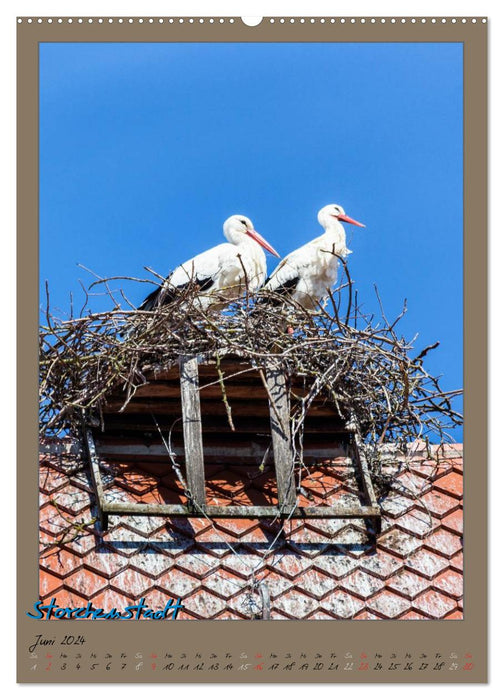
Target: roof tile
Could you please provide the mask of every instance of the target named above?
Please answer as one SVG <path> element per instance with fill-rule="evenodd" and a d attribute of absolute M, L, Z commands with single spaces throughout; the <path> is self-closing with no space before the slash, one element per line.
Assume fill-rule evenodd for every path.
<path fill-rule="evenodd" d="M 409 467 L 412 472 L 424 477 L 427 481 L 432 481 L 442 476 L 452 468 L 450 463 L 441 463 L 439 464 L 432 460 L 422 460 L 420 461 L 413 461 Z"/>
<path fill-rule="evenodd" d="M 412 572 L 404 570 L 387 582 L 387 586 L 393 591 L 412 600 L 419 594 L 429 588 L 431 584 L 427 579 Z"/>
<path fill-rule="evenodd" d="M 39 524 L 41 529 L 48 533 L 58 536 L 58 541 L 65 529 L 71 526 L 71 521 L 67 520 L 68 514 L 63 512 L 55 507 L 52 503 L 47 502 L 40 508 L 39 517 Z"/>
<path fill-rule="evenodd" d="M 81 558 L 73 553 L 62 547 L 59 548 L 41 556 L 39 561 L 41 569 L 48 571 L 59 576 L 64 577 L 79 569 L 83 563 Z"/>
<path fill-rule="evenodd" d="M 451 557 L 458 552 L 462 550 L 462 542 L 461 537 L 450 532 L 446 529 L 442 527 L 433 534 L 428 537 L 425 541 L 425 545 L 429 548 L 447 557 Z"/>
<path fill-rule="evenodd" d="M 181 569 L 192 575 L 202 579 L 211 573 L 221 565 L 221 561 L 214 555 L 203 551 L 197 547 L 193 547 L 177 557 L 176 562 L 177 568 Z"/>
<path fill-rule="evenodd" d="M 461 458 L 452 458 L 450 461 L 451 465 L 452 465 L 454 470 L 461 474 L 463 474 L 463 459 Z"/>
<path fill-rule="evenodd" d="M 322 554 L 313 561 L 314 567 L 327 573 L 336 579 L 340 579 L 356 569 L 359 565 L 358 561 L 353 557 L 340 552 L 334 554 L 334 548 Z"/>
<path fill-rule="evenodd" d="M 417 597 L 414 602 L 414 608 L 427 615 L 433 618 L 438 619 L 445 617 L 447 614 L 452 612 L 457 608 L 457 604 L 453 599 L 434 590 L 429 590 Z"/>
<path fill-rule="evenodd" d="M 432 552 L 421 550 L 406 560 L 406 565 L 410 571 L 416 572 L 430 579 L 432 579 L 449 566 L 449 562 L 447 559 Z"/>
<path fill-rule="evenodd" d="M 411 498 L 400 494 L 391 492 L 381 503 L 382 508 L 385 513 L 395 517 L 402 515 L 412 509 L 414 505 L 414 503 Z"/>
<path fill-rule="evenodd" d="M 60 605 L 72 600 L 82 607 L 88 597 L 101 608 L 120 607 L 143 597 L 152 608 L 164 606 L 169 598 L 181 597 L 185 607 L 177 619 L 245 619 L 262 614 L 260 589 L 251 584 L 265 583 L 269 590 L 272 619 L 462 619 L 462 494 L 461 461 L 447 453 L 437 465 L 417 455 L 414 460 L 388 466 L 393 488 L 383 500 L 382 533 L 374 543 L 363 519 L 293 520 L 284 523 L 243 519 L 216 519 L 213 524 L 206 518 L 172 518 L 136 516 L 110 516 L 110 529 L 102 535 L 92 519 L 96 515 L 88 470 L 66 477 L 76 459 L 66 455 L 64 468 L 59 457 L 43 462 L 40 519 L 41 533 L 40 594 L 55 597 Z M 106 498 L 116 502 L 180 502 L 181 487 L 165 465 L 158 463 L 103 464 Z M 275 501 L 274 470 L 254 476 L 252 468 L 207 466 L 207 495 L 224 504 Z M 355 503 L 359 490 L 352 467 L 340 463 L 313 467 L 310 481 L 302 484 L 310 503 Z M 60 513 L 50 501 L 61 496 Z"/>
<path fill-rule="evenodd" d="M 206 590 L 213 592 L 221 598 L 228 599 L 234 596 L 249 584 L 241 577 L 227 571 L 217 571 L 204 578 L 203 585 Z M 195 584 L 198 585 L 202 582 L 195 579 Z M 174 569 L 173 572 L 178 577 L 178 573 Z"/>
<path fill-rule="evenodd" d="M 155 580 L 163 573 L 169 569 L 172 565 L 172 561 L 170 557 L 160 552 L 158 549 L 151 546 L 143 549 L 137 552 L 130 557 L 128 561 L 128 566 L 131 566 L 145 575 L 150 577 Z M 114 563 L 118 564 L 118 559 Z"/>
<path fill-rule="evenodd" d="M 289 593 L 279 596 L 272 605 L 274 608 L 289 617 L 297 620 L 305 618 L 314 612 L 319 606 L 318 601 L 313 598 L 302 593 L 298 592 L 295 596 Z"/>
<path fill-rule="evenodd" d="M 263 571 L 263 575 L 259 577 L 260 581 L 265 583 L 268 587 L 270 594 L 272 600 L 281 595 L 287 590 L 293 589 L 295 582 L 281 574 L 278 573 L 268 568 Z"/>
<path fill-rule="evenodd" d="M 410 607 L 410 603 L 404 598 L 388 591 L 384 590 L 367 602 L 367 609 L 378 613 L 383 617 L 390 619 L 394 619 L 399 617 L 407 611 Z"/>
<path fill-rule="evenodd" d="M 66 484 L 68 484 L 68 476 L 55 469 L 46 462 L 42 462 L 39 469 L 39 487 L 42 492 L 46 494 L 51 494 L 53 493 Z"/>
<path fill-rule="evenodd" d="M 340 581 L 340 587 L 364 599 L 370 598 L 379 590 L 383 588 L 384 584 L 382 580 L 375 576 L 365 571 L 359 569 Z"/>
<path fill-rule="evenodd" d="M 411 500 L 415 499 L 429 491 L 432 487 L 431 479 L 426 477 L 425 475 L 420 475 L 409 469 L 407 470 L 395 478 L 393 484 L 393 489 L 406 496 Z"/>
<path fill-rule="evenodd" d="M 128 559 L 107 547 L 102 545 L 93 551 L 86 554 L 83 561 L 87 568 L 92 570 L 108 578 L 115 575 L 121 570 L 128 565 Z"/>
<path fill-rule="evenodd" d="M 202 590 L 203 591 L 198 591 L 187 597 L 186 596 L 182 602 L 186 611 L 202 619 L 211 619 L 226 609 L 226 604 L 225 600 L 210 593 L 208 591 Z"/>
<path fill-rule="evenodd" d="M 403 615 L 398 619 L 402 620 L 425 620 L 429 619 L 428 617 L 414 610 L 409 610 L 408 612 Z"/>
<path fill-rule="evenodd" d="M 463 509 L 460 507 L 443 519 L 443 525 L 447 528 L 453 532 L 457 534 L 462 535 L 463 531 Z"/>
<path fill-rule="evenodd" d="M 375 614 L 367 610 L 363 610 L 354 617 L 353 619 L 358 620 L 382 620 L 384 619 L 380 616 Z"/>
<path fill-rule="evenodd" d="M 447 615 L 446 615 L 444 619 L 449 620 L 463 620 L 464 618 L 463 612 L 460 610 L 456 610 L 451 613 Z"/>
<path fill-rule="evenodd" d="M 368 571 L 378 576 L 383 579 L 388 579 L 405 566 L 403 560 L 396 556 L 393 556 L 385 552 L 378 550 L 375 554 L 365 558 L 362 560 L 361 567 L 363 570 Z"/>
<path fill-rule="evenodd" d="M 448 569 L 442 574 L 434 579 L 432 583 L 433 588 L 442 593 L 456 599 L 462 598 L 463 594 L 463 575 L 452 569 Z"/>
<path fill-rule="evenodd" d="M 367 543 L 366 526 L 364 520 L 334 519 L 316 520 L 310 523 L 311 529 L 322 534 L 328 538 L 334 540 L 337 538 L 338 544 L 363 544 Z"/>
<path fill-rule="evenodd" d="M 307 620 L 335 620 L 335 617 L 324 610 L 317 609 L 312 613 L 305 618 Z M 354 618 L 358 620 L 358 617 Z"/>
<path fill-rule="evenodd" d="M 52 593 L 46 596 L 43 600 L 43 604 L 48 604 L 54 598 L 56 598 L 56 605 L 62 608 L 68 607 L 73 608 L 86 607 L 88 601 L 74 591 L 64 588 L 58 591 L 57 594 Z"/>
<path fill-rule="evenodd" d="M 435 528 L 439 526 L 439 520 L 435 519 L 430 512 L 426 510 L 425 502 L 424 498 L 428 497 L 429 493 L 426 497 L 422 497 L 422 503 L 425 505 L 423 509 L 416 507 L 400 519 L 397 524 L 402 529 L 419 537 L 423 537 L 432 532 Z"/>
<path fill-rule="evenodd" d="M 233 552 L 228 554 L 222 559 L 221 566 L 225 569 L 241 576 L 248 579 L 253 573 L 258 573 L 264 565 L 263 557 L 253 553 L 242 547 L 235 547 Z"/>
<path fill-rule="evenodd" d="M 125 489 L 139 495 L 145 494 L 152 490 L 157 489 L 159 482 L 157 478 L 144 472 L 140 472 L 135 469 L 124 470 L 115 480 L 115 483 Z"/>
<path fill-rule="evenodd" d="M 364 604 L 362 600 L 342 590 L 335 590 L 324 598 L 320 604 L 321 609 L 325 610 L 339 619 L 351 619 L 364 609 Z"/>
<path fill-rule="evenodd" d="M 86 568 L 82 568 L 65 578 L 65 587 L 75 591 L 76 592 L 86 598 L 90 598 L 107 587 L 107 579 Z"/>
<path fill-rule="evenodd" d="M 145 546 L 146 540 L 146 536 L 122 525 L 118 525 L 103 534 L 102 540 L 110 549 L 118 552 L 126 556 L 130 556 Z"/>
<path fill-rule="evenodd" d="M 463 476 L 455 471 L 453 471 L 436 480 L 435 484 L 435 488 L 455 498 L 459 498 L 463 491 Z"/>
<path fill-rule="evenodd" d="M 424 508 L 428 510 L 430 513 L 438 518 L 443 518 L 459 506 L 458 499 L 453 498 L 444 494 L 436 489 L 433 490 L 424 496 L 422 496 L 422 501 Z"/>
<path fill-rule="evenodd" d="M 152 587 L 152 579 L 149 577 L 131 568 L 129 568 L 112 577 L 109 584 L 118 592 L 124 592 L 129 598 L 136 599 L 140 598 L 148 589 Z"/>
<path fill-rule="evenodd" d="M 380 538 L 380 548 L 390 551 L 395 554 L 400 558 L 405 558 L 417 550 L 422 546 L 422 540 L 415 536 L 407 532 L 403 532 L 395 528 Z"/>
<path fill-rule="evenodd" d="M 62 588 L 63 584 L 63 578 L 53 575 L 46 571 L 41 570 L 39 580 L 39 594 L 42 599 L 50 595 L 54 595 L 56 591 Z"/>
<path fill-rule="evenodd" d="M 450 566 L 460 573 L 463 573 L 463 552 L 459 552 L 458 554 L 451 558 L 450 562 Z"/>
<path fill-rule="evenodd" d="M 78 491 L 69 484 L 66 484 L 53 495 L 53 503 L 59 508 L 66 511 L 72 515 L 77 515 L 90 506 L 91 502 L 91 495 L 85 491 Z"/>
<path fill-rule="evenodd" d="M 283 553 L 279 554 L 275 554 L 269 564 L 274 570 L 283 574 L 289 578 L 294 579 L 301 573 L 311 566 L 312 562 L 308 560 L 296 553 Z"/>
<path fill-rule="evenodd" d="M 64 541 L 65 547 L 79 556 L 83 557 L 88 553 L 92 551 L 96 546 L 98 538 L 94 533 L 85 530 L 81 532 L 70 531 Z"/>
<path fill-rule="evenodd" d="M 110 588 L 105 588 L 105 589 L 94 595 L 91 599 L 92 604 L 95 609 L 100 608 L 105 611 L 108 611 L 115 607 L 120 613 L 124 610 L 126 606 L 134 604 L 135 600 Z"/>
<path fill-rule="evenodd" d="M 330 576 L 323 574 L 315 569 L 312 569 L 303 573 L 295 579 L 295 585 L 297 589 L 320 600 L 322 598 L 329 592 L 334 589 L 334 579 Z"/>
<path fill-rule="evenodd" d="M 246 585 L 235 595 L 228 599 L 226 606 L 235 616 L 235 619 L 252 619 L 256 617 L 260 617 L 262 613 L 261 601 L 260 596 L 257 591 L 252 591 L 250 585 Z M 271 619 L 290 619 L 285 615 L 277 611 L 271 607 Z"/>

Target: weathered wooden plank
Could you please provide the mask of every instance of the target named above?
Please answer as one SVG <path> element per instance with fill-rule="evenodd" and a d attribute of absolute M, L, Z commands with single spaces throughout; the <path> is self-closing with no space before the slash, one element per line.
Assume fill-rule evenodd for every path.
<path fill-rule="evenodd" d="M 198 384 L 198 361 L 196 357 L 180 357 L 180 383 L 184 445 L 186 466 L 187 482 L 188 487 L 195 503 L 201 506 L 205 504 L 204 460 L 201 421 L 200 398 Z"/>
<path fill-rule="evenodd" d="M 354 438 L 352 447 L 356 464 L 360 469 L 363 487 L 367 501 L 370 503 L 370 507 L 375 509 L 377 513 L 372 519 L 374 523 L 376 536 L 381 535 L 382 524 L 381 509 L 378 504 L 373 485 L 369 468 L 364 449 L 364 445 L 357 420 L 355 414 L 352 414 L 350 426 L 353 430 Z"/>
<path fill-rule="evenodd" d="M 162 381 L 164 382 L 153 382 L 150 384 L 139 387 L 135 394 L 135 398 L 143 398 L 148 397 L 154 399 L 162 398 L 169 399 L 178 399 L 180 395 L 180 385 Z M 267 397 L 263 385 L 253 384 L 238 384 L 225 383 L 226 395 L 228 399 L 237 398 L 235 399 L 249 400 L 254 399 L 263 400 L 266 405 Z M 222 400 L 222 390 L 219 384 L 217 383 L 200 389 L 200 395 L 202 400 Z"/>
<path fill-rule="evenodd" d="M 253 376 L 258 377 L 257 369 L 251 367 L 249 362 L 237 361 L 226 358 L 221 361 L 221 369 L 226 377 L 223 378 L 231 377 L 240 373 L 241 377 Z M 217 377 L 216 364 L 216 360 L 210 361 L 206 360 L 199 363 L 199 373 L 200 379 L 206 378 Z M 172 368 L 155 372 L 147 372 L 146 376 L 153 381 L 160 380 L 170 380 L 178 377 L 177 367 Z"/>
<path fill-rule="evenodd" d="M 290 425 L 290 397 L 285 374 L 279 368 L 271 367 L 266 369 L 265 376 L 268 393 L 273 450 L 278 489 L 279 506 L 282 511 L 290 511 L 296 502 L 294 474 L 294 463 Z"/>
<path fill-rule="evenodd" d="M 262 417 L 256 416 L 233 416 L 236 432 L 232 433 L 229 428 L 229 424 L 225 415 L 220 416 L 210 415 L 202 416 L 202 428 L 204 434 L 222 434 L 222 439 L 231 440 L 236 434 L 243 433 L 254 434 L 259 433 L 263 435 L 270 433 L 269 415 Z M 155 433 L 156 429 L 151 416 L 144 414 L 117 414 L 106 414 L 104 418 L 105 429 L 104 434 L 123 431 L 129 435 L 133 436 L 137 433 Z M 337 421 L 336 417 L 312 416 L 308 415 L 305 421 L 304 430 L 305 439 L 308 434 L 319 434 L 328 441 L 341 439 L 341 436 L 348 436 L 349 430 L 345 423 Z M 161 429 L 165 432 L 172 430 L 174 434 L 182 432 L 183 427 L 180 421 L 174 423 L 174 418 L 170 416 L 162 416 L 156 413 L 156 418 Z"/>
<path fill-rule="evenodd" d="M 108 519 L 105 507 L 104 508 L 105 500 L 103 486 L 101 478 L 97 453 L 95 444 L 91 430 L 87 427 L 83 427 L 83 436 L 85 445 L 90 467 L 91 479 L 94 487 L 96 498 L 96 503 L 102 531 L 108 530 Z"/>
<path fill-rule="evenodd" d="M 150 457 L 161 457 L 166 456 L 166 447 L 160 443 L 147 445 L 142 443 L 132 444 L 131 442 L 123 443 L 119 441 L 113 442 L 101 439 L 97 443 L 102 457 L 139 457 L 143 456 Z M 205 459 L 210 458 L 214 460 L 218 458 L 246 459 L 259 463 L 266 452 L 264 446 L 250 444 L 242 446 L 237 445 L 229 446 L 224 445 L 218 446 L 204 446 L 203 453 Z M 346 456 L 346 448 L 342 445 L 330 447 L 305 447 L 304 454 L 307 459 L 319 460 L 328 460 L 339 457 Z M 175 456 L 183 456 L 187 454 L 184 448 L 172 447 Z"/>
<path fill-rule="evenodd" d="M 168 399 L 160 397 L 156 401 L 149 398 L 133 398 L 120 415 L 128 415 L 133 413 L 144 414 L 153 413 L 157 416 L 180 416 L 180 402 L 176 399 Z M 233 418 L 240 416 L 259 417 L 269 416 L 270 412 L 267 401 L 258 400 L 236 399 L 230 401 Z M 201 396 L 201 411 L 203 419 L 217 415 L 226 415 L 226 408 L 222 399 L 213 399 L 207 400 Z M 310 417 L 336 417 L 336 410 L 327 402 L 314 403 L 310 408 Z M 108 414 L 119 411 L 122 407 L 123 402 L 108 402 L 106 409 Z"/>
<path fill-rule="evenodd" d="M 372 482 L 366 457 L 364 452 L 362 439 L 357 426 L 355 426 L 354 443 L 353 448 L 355 459 L 361 471 L 364 490 L 368 501 L 369 501 L 372 506 L 378 506 L 378 505 Z"/>
<path fill-rule="evenodd" d="M 190 516 L 201 517 L 201 511 L 210 517 L 235 518 L 249 518 L 254 519 L 262 517 L 269 517 L 274 518 L 280 515 L 286 515 L 285 510 L 281 513 L 278 506 L 202 506 L 196 509 L 180 504 L 150 504 L 120 502 L 105 503 L 105 511 L 109 514 L 132 514 L 143 515 Z M 368 506 L 351 507 L 341 505 L 337 506 L 321 506 L 297 507 L 288 513 L 293 518 L 327 519 L 366 518 L 377 517 L 380 512 L 379 508 Z"/>

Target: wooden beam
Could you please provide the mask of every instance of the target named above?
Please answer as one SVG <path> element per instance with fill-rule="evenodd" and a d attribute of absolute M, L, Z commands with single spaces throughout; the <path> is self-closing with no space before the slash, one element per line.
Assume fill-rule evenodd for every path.
<path fill-rule="evenodd" d="M 203 450 L 198 371 L 198 357 L 180 357 L 180 380 L 183 428 L 187 484 L 195 504 L 201 506 L 205 505 L 204 457 Z"/>
<path fill-rule="evenodd" d="M 171 399 L 164 397 L 149 398 L 145 397 L 134 397 L 120 413 L 124 416 L 132 414 L 148 414 L 153 413 L 157 416 L 180 416 L 180 401 L 175 397 Z M 234 399 L 230 401 L 233 417 L 269 417 L 269 410 L 267 400 Z M 213 399 L 207 399 L 202 395 L 202 417 L 226 415 L 226 408 L 221 397 Z M 335 408 L 328 402 L 322 402 L 310 405 L 309 418 L 337 418 Z M 106 410 L 107 414 L 116 413 L 123 407 L 124 401 L 109 401 Z"/>
<path fill-rule="evenodd" d="M 290 512 L 296 502 L 296 497 L 294 475 L 294 458 L 291 440 L 290 419 L 290 396 L 285 375 L 280 368 L 270 367 L 265 370 L 265 375 L 268 394 L 273 449 L 278 490 L 279 507 L 282 512 Z"/>
<path fill-rule="evenodd" d="M 118 413 L 114 414 L 104 413 L 105 430 L 101 434 L 105 436 L 122 431 L 134 438 L 136 433 L 156 433 L 156 429 L 151 416 L 145 413 L 140 414 L 128 413 L 130 414 Z M 308 415 L 304 424 L 304 435 L 310 434 L 321 435 L 323 439 L 327 441 L 347 439 L 350 431 L 346 425 L 335 416 L 327 417 L 315 417 Z M 270 433 L 270 427 L 269 414 L 262 418 L 258 416 L 235 416 L 233 411 L 233 417 L 236 428 L 236 433 L 251 434 L 259 433 L 264 435 Z M 212 415 L 202 415 L 203 433 L 207 434 L 218 433 L 226 435 L 229 440 L 235 436 L 230 430 L 227 418 L 224 413 L 220 416 Z M 155 412 L 156 418 L 160 427 L 164 431 L 170 431 L 174 434 L 181 433 L 183 428 L 180 421 L 174 423 L 176 416 L 168 416 Z M 233 410 L 233 402 L 230 403 Z"/>
<path fill-rule="evenodd" d="M 147 445 L 140 442 L 134 444 L 130 439 L 126 444 L 110 438 L 97 440 L 101 456 L 113 458 L 159 457 L 166 456 L 166 447 L 160 443 Z M 238 460 L 244 459 L 259 464 L 264 456 L 265 450 L 264 446 L 253 444 L 240 446 L 224 444 L 220 445 L 208 446 L 203 449 L 204 458 L 215 460 L 220 457 Z M 304 451 L 305 456 L 310 459 L 327 462 L 329 460 L 346 456 L 348 450 L 343 446 L 307 446 Z M 185 452 L 182 448 L 172 447 L 175 456 L 184 456 Z"/>
<path fill-rule="evenodd" d="M 286 514 L 285 510 L 281 513 L 278 506 L 235 506 L 231 505 L 223 506 L 202 506 L 201 509 L 181 504 L 165 504 L 116 502 L 104 503 L 104 509 L 107 514 L 123 515 L 128 514 L 151 516 L 156 515 L 161 515 L 177 517 L 201 517 L 204 512 L 208 517 L 223 518 L 248 518 L 255 519 L 263 517 L 276 518 Z M 326 507 L 322 506 L 296 507 L 287 514 L 296 519 L 302 518 L 319 519 L 362 519 L 380 516 L 380 509 L 372 506 L 358 506 L 352 507 L 340 505 Z"/>
<path fill-rule="evenodd" d="M 351 426 L 354 431 L 353 449 L 355 460 L 361 472 L 363 486 L 366 497 L 372 508 L 379 512 L 373 519 L 375 527 L 375 535 L 377 536 L 381 534 L 382 521 L 381 516 L 381 509 L 377 501 L 369 468 L 365 454 L 364 445 L 356 416 L 352 414 Z"/>
<path fill-rule="evenodd" d="M 105 506 L 105 500 L 104 493 L 99 466 L 99 462 L 93 437 L 91 430 L 87 426 L 83 426 L 83 435 L 90 467 L 91 477 L 95 492 L 96 498 L 96 502 L 102 533 L 108 529 L 108 518 Z"/>

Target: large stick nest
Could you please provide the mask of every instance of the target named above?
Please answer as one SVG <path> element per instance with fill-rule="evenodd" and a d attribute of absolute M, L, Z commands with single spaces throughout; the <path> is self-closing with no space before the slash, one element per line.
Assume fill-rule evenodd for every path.
<path fill-rule="evenodd" d="M 55 318 L 50 308 L 48 292 L 45 321 L 40 330 L 40 425 L 42 436 L 53 436 L 65 433 L 78 434 L 83 416 L 98 415 L 112 393 L 123 390 L 127 401 L 145 381 L 150 370 L 169 368 L 183 355 L 223 356 L 236 353 L 254 366 L 263 367 L 272 362 L 281 366 L 288 376 L 306 377 L 310 390 L 305 400 L 301 420 L 314 399 L 322 394 L 333 403 L 339 415 L 356 419 L 366 443 L 373 447 L 392 442 L 402 445 L 419 438 L 442 443 L 450 439 L 449 430 L 462 422 L 462 416 L 452 408 L 451 399 L 461 391 L 442 391 L 437 378 L 430 375 L 424 366 L 424 358 L 437 343 L 415 352 L 411 343 L 397 334 L 397 326 L 406 308 L 390 323 L 381 307 L 381 317 L 366 316 L 360 311 L 347 268 L 343 262 L 346 281 L 313 313 L 274 293 L 247 294 L 240 300 L 217 310 L 204 310 L 196 285 L 187 288 L 177 301 L 152 311 L 135 310 L 123 294 L 119 304 L 109 285 L 110 280 L 100 279 L 92 285 L 103 284 L 114 305 L 113 310 L 82 315 L 64 320 Z"/>

